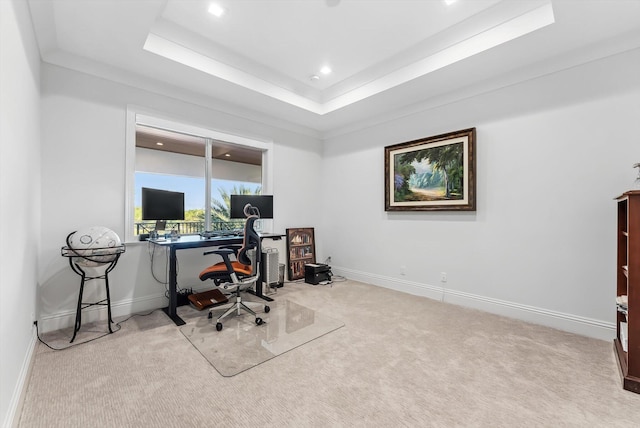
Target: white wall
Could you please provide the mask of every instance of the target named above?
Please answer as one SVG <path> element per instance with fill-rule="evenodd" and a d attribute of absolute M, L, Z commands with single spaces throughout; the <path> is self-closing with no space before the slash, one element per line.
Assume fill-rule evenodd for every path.
<path fill-rule="evenodd" d="M 127 105 L 139 106 L 162 117 L 201 127 L 274 142 L 273 190 L 274 196 L 274 232 L 283 232 L 288 227 L 319 224 L 320 161 L 321 151 L 319 140 L 279 130 L 248 120 L 171 98 L 49 65 L 43 65 L 42 86 L 43 169 L 42 205 L 43 209 L 40 279 L 38 286 L 39 311 L 42 327 L 45 331 L 71 325 L 74 319 L 79 279 L 60 255 L 67 234 L 84 226 L 103 225 L 124 236 L 125 196 L 125 134 Z M 110 285 L 114 316 L 166 306 L 165 287 L 152 279 L 147 243 L 127 243 L 127 250 L 110 276 Z M 200 270 L 212 263 L 211 258 L 203 258 L 201 249 L 179 252 L 179 287 L 199 287 L 202 283 L 197 277 Z M 155 271 L 158 277 L 165 278 L 163 258 L 159 256 Z M 83 319 L 92 320 L 92 313 L 88 310 Z"/>
<path fill-rule="evenodd" d="M 9 426 L 20 405 L 21 393 L 26 382 L 29 369 L 29 363 L 35 344 L 35 331 L 32 324 L 35 316 L 35 296 L 38 263 L 37 248 L 40 229 L 40 146 L 39 79 L 40 69 L 39 54 L 34 38 L 26 1 L 0 1 L 0 235 L 0 239 L 3 244 L 0 249 L 0 422 L 4 426 Z"/>
<path fill-rule="evenodd" d="M 634 180 L 633 164 L 640 161 L 640 142 L 637 131 L 640 115 L 640 50 L 421 112 L 325 142 L 323 185 L 325 203 L 323 207 L 324 256 L 331 256 L 335 272 L 390 288 L 508 315 L 596 337 L 611 339 L 614 335 L 615 297 L 615 232 L 616 208 L 613 198 L 632 187 Z M 477 128 L 477 211 L 473 213 L 435 212 L 388 213 L 384 211 L 384 146 L 470 127 Z M 447 272 L 447 283 L 440 282 L 440 272 Z"/>

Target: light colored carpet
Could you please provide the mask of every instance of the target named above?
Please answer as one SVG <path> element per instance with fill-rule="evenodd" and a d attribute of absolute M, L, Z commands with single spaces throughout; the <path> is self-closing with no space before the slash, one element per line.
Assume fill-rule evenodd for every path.
<path fill-rule="evenodd" d="M 277 300 L 287 299 L 343 322 L 346 326 L 233 377 L 223 377 L 210 365 L 161 311 L 125 322 L 118 333 L 61 352 L 38 345 L 19 427 L 83 427 L 106 426 L 131 427 L 210 427 L 223 426 L 246 427 L 429 427 L 631 427 L 640 422 L 640 396 L 622 389 L 611 343 L 584 337 L 348 280 L 330 287 L 288 283 L 274 295 Z"/>
<path fill-rule="evenodd" d="M 223 321 L 223 330 L 216 331 L 217 316 L 221 315 L 226 309 L 217 309 L 212 319 L 202 316 L 191 320 L 179 329 L 193 345 L 212 365 L 224 377 L 233 376 L 331 332 L 345 325 L 344 324 L 314 310 L 286 299 L 272 302 L 267 302 L 271 312 L 263 313 L 263 308 L 257 309 L 252 307 L 264 322 L 260 327 L 255 324 L 255 317 L 243 311 L 240 316 L 228 316 Z M 208 310 L 202 313 L 208 314 Z"/>

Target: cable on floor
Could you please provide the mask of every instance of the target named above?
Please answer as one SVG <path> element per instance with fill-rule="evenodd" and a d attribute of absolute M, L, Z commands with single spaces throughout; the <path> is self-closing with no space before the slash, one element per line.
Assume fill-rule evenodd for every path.
<path fill-rule="evenodd" d="M 157 309 L 145 314 L 133 314 L 127 318 L 116 323 L 113 323 L 117 329 L 111 332 L 102 334 L 102 335 L 96 337 L 83 342 L 79 342 L 68 346 L 63 348 L 57 348 L 53 347 L 43 340 L 42 339 L 39 334 L 39 329 L 37 321 L 35 323 L 36 329 L 37 339 L 51 350 L 58 351 L 69 349 L 77 346 L 89 343 L 102 338 L 111 334 L 118 332 L 122 328 L 121 324 L 125 323 L 132 318 L 139 316 L 148 316 L 157 311 L 162 309 Z"/>

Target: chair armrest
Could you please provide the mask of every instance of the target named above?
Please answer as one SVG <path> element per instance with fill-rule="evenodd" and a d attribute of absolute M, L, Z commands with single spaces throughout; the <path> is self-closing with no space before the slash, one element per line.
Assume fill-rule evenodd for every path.
<path fill-rule="evenodd" d="M 222 255 L 236 254 L 235 253 L 235 251 L 231 249 L 227 249 L 221 248 L 220 249 L 208 251 L 204 252 L 203 255 L 215 254 L 223 256 Z"/>
<path fill-rule="evenodd" d="M 235 271 L 230 260 L 229 254 L 235 254 L 233 249 L 224 249 L 220 248 L 220 249 L 208 251 L 203 253 L 203 255 L 216 254 L 221 256 L 226 267 L 228 272 L 231 274 L 231 273 L 235 273 Z"/>

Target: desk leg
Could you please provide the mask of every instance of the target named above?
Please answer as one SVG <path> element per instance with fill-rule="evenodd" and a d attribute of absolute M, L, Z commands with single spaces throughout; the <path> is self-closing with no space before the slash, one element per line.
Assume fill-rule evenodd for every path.
<path fill-rule="evenodd" d="M 263 282 L 262 279 L 262 275 L 259 275 L 255 288 L 256 290 L 254 293 L 250 288 L 247 292 L 261 298 L 266 301 L 271 302 L 273 301 L 273 299 L 263 294 L 262 290 L 262 286 Z"/>
<path fill-rule="evenodd" d="M 166 314 L 173 320 L 176 325 L 184 325 L 185 323 L 177 314 L 176 307 L 177 309 L 177 267 L 176 250 L 174 246 L 170 246 L 169 251 L 170 251 L 169 262 L 169 306 L 163 309 Z"/>

